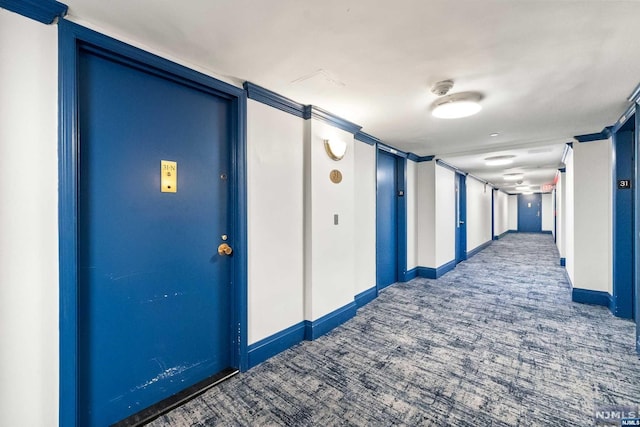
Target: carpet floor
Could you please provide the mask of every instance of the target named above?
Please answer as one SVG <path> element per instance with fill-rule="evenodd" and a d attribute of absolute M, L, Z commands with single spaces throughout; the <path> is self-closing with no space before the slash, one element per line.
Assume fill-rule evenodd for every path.
<path fill-rule="evenodd" d="M 595 409 L 602 404 L 640 408 L 640 362 L 634 348 L 635 323 L 611 316 L 608 308 L 572 303 L 570 289 L 550 234 L 509 234 L 437 280 L 417 279 L 387 287 L 375 300 L 359 310 L 357 316 L 314 342 L 306 341 L 225 382 L 154 421 L 151 426 L 327 426 L 340 425 L 509 426 L 593 426 Z"/>

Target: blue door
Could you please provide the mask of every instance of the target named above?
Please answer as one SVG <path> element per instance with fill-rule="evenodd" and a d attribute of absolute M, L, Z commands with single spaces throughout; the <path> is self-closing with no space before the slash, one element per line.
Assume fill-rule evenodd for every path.
<path fill-rule="evenodd" d="M 456 202 L 455 239 L 456 239 L 456 264 L 462 261 L 466 260 L 467 233 L 466 228 L 466 176 L 461 174 L 456 174 L 455 182 Z"/>
<path fill-rule="evenodd" d="M 634 239 L 633 243 L 634 259 L 634 266 L 633 273 L 635 293 L 634 297 L 635 303 L 634 310 L 634 314 L 636 326 L 636 351 L 640 354 L 640 255 L 640 226 L 640 186 L 638 185 L 640 174 L 640 115 L 639 111 L 640 104 L 636 104 L 634 143 L 633 151 L 634 155 L 633 176 L 632 186 L 634 193 Z"/>
<path fill-rule="evenodd" d="M 398 249 L 397 204 L 397 173 L 398 169 L 396 157 L 391 154 L 378 150 L 377 179 L 376 256 L 377 286 L 379 290 L 398 281 Z"/>
<path fill-rule="evenodd" d="M 535 194 L 518 194 L 518 231 L 523 232 L 541 232 L 541 196 L 540 192 Z"/>
<path fill-rule="evenodd" d="M 79 267 L 78 328 L 79 426 L 105 426 L 121 420 L 229 367 L 233 361 L 231 323 L 230 258 L 218 254 L 217 247 L 228 232 L 228 178 L 231 111 L 228 101 L 158 74 L 84 50 L 80 55 L 79 82 L 79 177 L 78 247 Z M 177 162 L 177 192 L 161 192 L 160 168 L 162 160 Z M 232 243 L 234 236 L 228 236 L 226 242 Z"/>

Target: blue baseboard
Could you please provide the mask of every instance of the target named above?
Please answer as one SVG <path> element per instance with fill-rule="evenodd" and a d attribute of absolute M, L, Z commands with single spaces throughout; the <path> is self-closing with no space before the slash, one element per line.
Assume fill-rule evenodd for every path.
<path fill-rule="evenodd" d="M 554 233 L 550 230 L 542 230 L 541 233 L 544 234 L 552 234 Z"/>
<path fill-rule="evenodd" d="M 408 271 L 404 274 L 404 278 L 403 282 L 406 282 L 411 280 L 417 277 L 418 275 L 418 267 L 416 267 Z"/>
<path fill-rule="evenodd" d="M 415 267 L 417 277 L 432 279 L 436 279 L 442 276 L 456 267 L 456 263 L 455 259 L 451 261 L 436 268 L 426 267 Z"/>
<path fill-rule="evenodd" d="M 305 337 L 305 323 L 301 322 L 248 346 L 248 367 L 249 369 L 302 341 Z"/>
<path fill-rule="evenodd" d="M 560 266 L 566 266 L 566 258 L 562 257 L 560 259 Z"/>
<path fill-rule="evenodd" d="M 356 301 L 354 301 L 346 305 L 313 321 L 304 320 L 304 338 L 307 340 L 314 340 L 318 338 L 355 316 L 357 309 Z"/>
<path fill-rule="evenodd" d="M 355 300 L 356 308 L 358 309 L 362 307 L 370 302 L 377 297 L 377 288 L 375 286 L 371 288 L 360 293 L 355 296 Z"/>
<path fill-rule="evenodd" d="M 502 238 L 506 235 L 514 231 L 510 230 L 508 230 L 498 235 L 493 237 L 493 240 L 498 240 Z"/>
<path fill-rule="evenodd" d="M 607 292 L 590 290 L 578 288 L 572 288 L 572 301 L 579 303 L 595 305 L 604 306 L 609 308 L 611 304 L 611 297 Z"/>
<path fill-rule="evenodd" d="M 485 249 L 492 244 L 492 241 L 490 240 L 469 251 L 467 251 L 466 255 L 466 259 L 468 259 Z"/>

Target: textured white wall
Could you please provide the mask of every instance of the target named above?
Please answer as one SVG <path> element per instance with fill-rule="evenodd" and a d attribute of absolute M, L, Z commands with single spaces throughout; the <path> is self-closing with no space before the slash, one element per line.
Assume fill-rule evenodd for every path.
<path fill-rule="evenodd" d="M 408 160 L 406 161 L 406 187 L 405 195 L 407 207 L 407 272 L 418 265 L 417 260 L 417 167 L 418 163 Z"/>
<path fill-rule="evenodd" d="M 492 218 L 491 213 L 491 187 L 473 178 L 468 176 L 466 182 L 467 218 L 466 222 L 467 228 L 467 251 L 470 251 L 488 241 L 492 240 L 491 231 Z"/>
<path fill-rule="evenodd" d="M 503 233 L 509 230 L 509 196 L 505 193 L 501 191 L 496 191 L 494 199 L 494 233 L 496 237 Z"/>
<path fill-rule="evenodd" d="M 304 120 L 253 100 L 248 100 L 247 105 L 248 247 L 248 343 L 253 343 L 282 330 L 303 320 L 303 179 L 303 150 Z"/>
<path fill-rule="evenodd" d="M 55 426 L 58 422 L 58 372 L 59 360 L 58 309 L 59 305 L 58 288 L 57 167 L 57 27 L 43 25 L 0 8 L 0 181 L 4 183 L 0 188 L 0 426 Z"/>
<path fill-rule="evenodd" d="M 609 160 L 611 145 L 609 140 L 603 140 L 586 143 L 575 144 L 573 156 L 574 184 L 574 279 L 573 283 L 575 287 L 592 290 L 605 291 L 611 293 L 610 256 L 611 229 L 610 225 L 611 217 L 611 177 Z"/>
<path fill-rule="evenodd" d="M 456 217 L 455 204 L 456 200 L 455 185 L 455 172 L 436 164 L 434 165 L 435 179 L 435 198 L 434 202 L 435 208 L 435 263 L 434 267 L 439 267 L 455 259 L 455 239 Z"/>
<path fill-rule="evenodd" d="M 565 249 L 566 267 L 567 273 L 573 285 L 575 285 L 575 255 L 574 250 L 575 246 L 574 235 L 575 230 L 574 187 L 574 150 L 569 148 L 565 161 L 566 168 L 565 179 L 565 219 L 564 223 L 565 229 Z"/>
<path fill-rule="evenodd" d="M 518 229 L 518 202 L 517 195 L 508 195 L 508 229 L 515 231 Z"/>
<path fill-rule="evenodd" d="M 545 193 L 541 195 L 541 216 L 542 214 L 541 222 L 541 229 L 544 231 L 553 231 L 554 226 L 553 205 L 553 195 L 550 193 Z"/>
<path fill-rule="evenodd" d="M 565 240 L 566 228 L 565 224 L 566 220 L 566 204 L 565 200 L 566 196 L 566 172 L 561 172 L 556 186 L 556 205 L 557 217 L 556 244 L 561 258 L 565 258 Z"/>
<path fill-rule="evenodd" d="M 355 152 L 355 189 L 354 193 L 355 207 L 355 286 L 354 291 L 356 295 L 376 285 L 376 148 L 356 140 L 354 144 Z"/>
<path fill-rule="evenodd" d="M 418 193 L 417 200 L 417 265 L 424 267 L 429 267 L 433 268 L 437 267 L 436 262 L 436 249 L 435 245 L 436 239 L 436 214 L 435 207 L 441 204 L 436 202 L 436 191 L 435 162 L 421 162 L 417 164 L 417 189 Z"/>
<path fill-rule="evenodd" d="M 305 320 L 315 320 L 353 301 L 355 293 L 354 285 L 355 277 L 355 215 L 354 140 L 353 135 L 316 119 L 305 120 L 305 315 Z M 343 160 L 336 162 L 327 156 L 324 146 L 324 139 L 340 139 L 348 146 Z M 339 185 L 331 182 L 329 176 L 333 168 L 342 171 L 343 179 Z M 337 213 L 339 217 L 339 224 L 334 226 L 334 217 Z"/>

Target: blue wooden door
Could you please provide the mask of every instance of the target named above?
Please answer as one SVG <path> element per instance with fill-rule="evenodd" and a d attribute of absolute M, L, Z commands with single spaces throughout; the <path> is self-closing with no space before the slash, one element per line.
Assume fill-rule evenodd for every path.
<path fill-rule="evenodd" d="M 636 109 L 635 119 L 634 144 L 633 151 L 634 155 L 633 174 L 632 186 L 634 194 L 634 237 L 633 241 L 634 263 L 633 274 L 634 290 L 635 294 L 634 314 L 636 326 L 636 351 L 640 354 L 640 255 L 640 186 L 638 186 L 640 175 L 640 104 L 636 103 L 635 109 Z"/>
<path fill-rule="evenodd" d="M 79 298 L 78 304 L 79 426 L 105 426 L 123 419 L 229 367 L 232 361 L 230 258 L 218 255 L 217 248 L 222 235 L 228 234 L 228 188 L 230 106 L 226 100 L 150 72 L 88 52 L 82 52 L 80 57 L 79 116 L 79 212 L 78 216 Z M 160 192 L 160 160 L 177 161 L 177 193 Z"/>
<path fill-rule="evenodd" d="M 376 254 L 377 288 L 381 289 L 398 281 L 398 238 L 397 215 L 397 161 L 394 155 L 378 150 L 377 177 Z"/>
<path fill-rule="evenodd" d="M 518 231 L 523 232 L 541 232 L 541 196 L 540 192 L 535 194 L 518 194 Z"/>
<path fill-rule="evenodd" d="M 466 259 L 467 234 L 466 223 L 466 176 L 460 174 L 456 174 L 455 184 L 456 200 L 455 241 L 456 239 L 456 264 Z"/>

